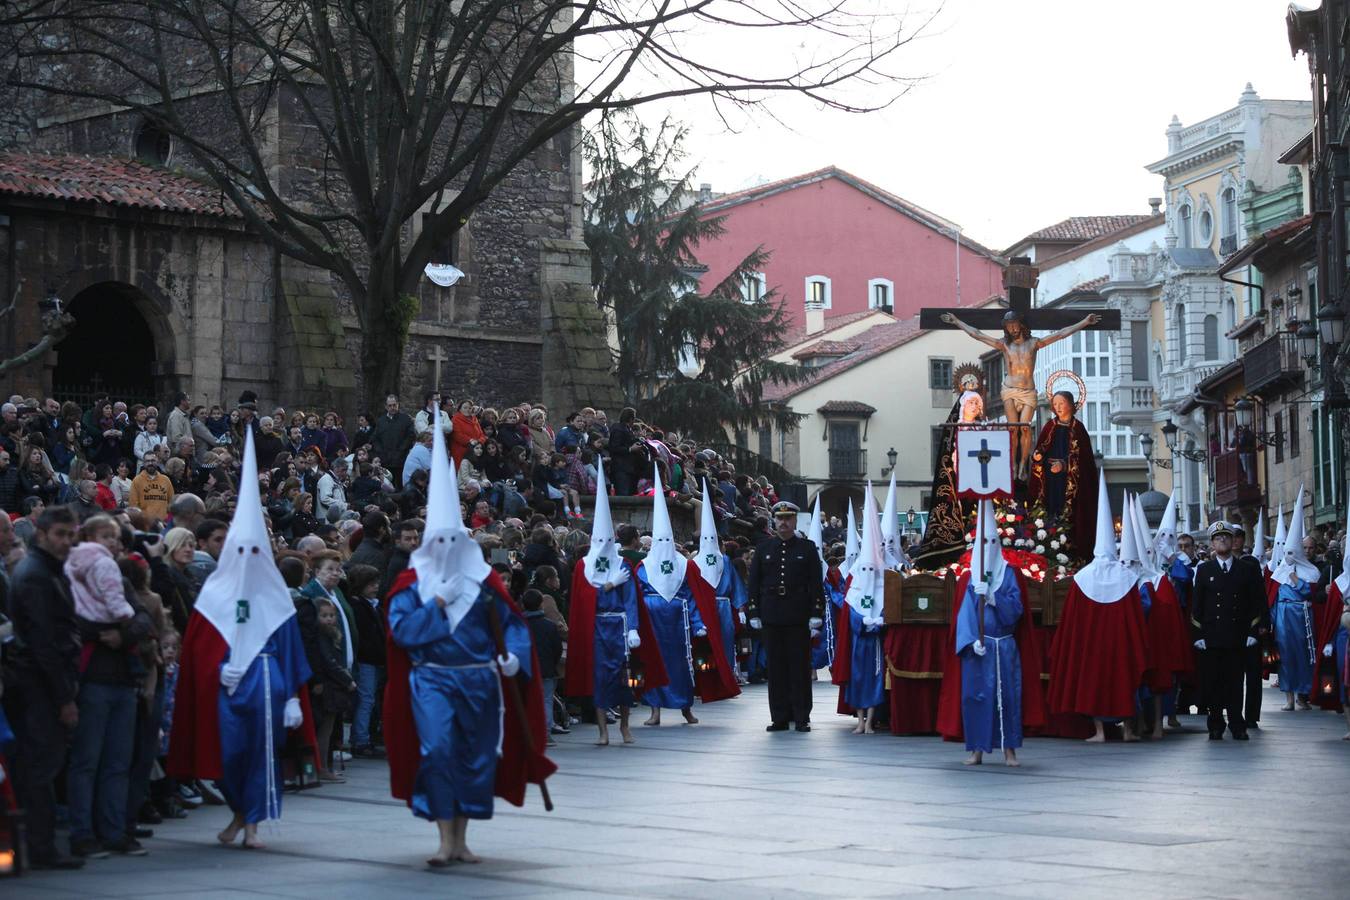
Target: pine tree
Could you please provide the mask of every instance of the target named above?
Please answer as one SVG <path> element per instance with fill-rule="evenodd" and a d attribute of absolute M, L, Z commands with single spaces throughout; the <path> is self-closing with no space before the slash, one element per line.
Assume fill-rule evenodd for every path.
<path fill-rule="evenodd" d="M 802 416 L 762 399 L 766 385 L 797 383 L 808 375 L 802 366 L 769 359 L 785 346 L 781 336 L 787 327 L 777 292 L 747 289 L 771 256 L 763 246 L 757 247 L 716 284 L 700 292 L 698 247 L 725 235 L 724 217 L 702 217 L 699 207 L 688 203 L 697 170 L 684 167 L 687 128 L 667 119 L 654 132 L 632 115 L 605 118 L 586 144 L 591 176 L 584 236 L 592 254 L 593 281 L 599 303 L 606 309 L 617 331 L 616 370 L 627 401 L 645 419 L 702 441 L 725 442 L 727 430 L 749 430 L 772 424 L 781 429 L 792 429 Z"/>

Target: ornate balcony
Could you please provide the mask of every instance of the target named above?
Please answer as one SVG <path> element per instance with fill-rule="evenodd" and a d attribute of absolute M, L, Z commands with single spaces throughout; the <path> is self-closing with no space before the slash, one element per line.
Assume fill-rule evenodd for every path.
<path fill-rule="evenodd" d="M 1214 476 L 1215 502 L 1221 506 L 1249 507 L 1259 505 L 1262 499 L 1262 493 L 1259 484 L 1255 483 L 1256 475 L 1257 457 L 1254 450 L 1241 451 L 1237 450 L 1230 450 L 1217 454 L 1214 458 Z M 1242 457 L 1245 453 L 1250 473 L 1242 466 Z"/>
<path fill-rule="evenodd" d="M 1143 383 L 1122 383 L 1111 386 L 1111 419 L 1114 424 L 1125 426 L 1136 426 L 1141 427 L 1146 423 L 1152 421 L 1154 410 L 1154 392 L 1151 384 Z"/>
<path fill-rule="evenodd" d="M 1256 393 L 1271 392 L 1294 385 L 1304 377 L 1304 362 L 1300 355 L 1297 335 L 1289 332 L 1283 332 L 1274 335 L 1257 344 L 1243 357 L 1244 379 L 1247 390 Z"/>
<path fill-rule="evenodd" d="M 832 448 L 828 449 L 829 464 L 829 476 L 833 479 L 849 479 L 862 478 L 867 475 L 867 450 L 852 448 L 847 449 Z"/>

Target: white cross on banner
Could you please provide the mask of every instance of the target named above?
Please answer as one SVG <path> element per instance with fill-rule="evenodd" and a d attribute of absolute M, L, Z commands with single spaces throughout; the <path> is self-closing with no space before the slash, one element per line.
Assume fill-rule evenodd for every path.
<path fill-rule="evenodd" d="M 1010 432 L 1004 429 L 962 428 L 958 430 L 956 445 L 957 493 L 962 499 L 1013 499 L 1013 483 Z"/>

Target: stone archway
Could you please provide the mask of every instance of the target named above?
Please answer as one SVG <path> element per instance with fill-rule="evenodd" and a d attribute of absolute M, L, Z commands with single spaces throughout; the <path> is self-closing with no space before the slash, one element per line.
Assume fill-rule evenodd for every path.
<path fill-rule="evenodd" d="M 848 505 L 851 500 L 857 517 L 861 515 L 864 499 L 864 491 L 862 487 L 855 485 L 837 483 L 824 486 L 819 493 L 823 517 L 838 516 L 841 521 L 846 521 Z"/>
<path fill-rule="evenodd" d="M 172 336 L 166 333 L 167 325 L 153 301 L 136 287 L 117 281 L 102 281 L 85 287 L 67 301 L 66 307 L 76 319 L 76 327 L 56 348 L 56 362 L 52 372 L 53 395 L 86 406 L 102 395 L 129 403 L 160 403 L 171 388 L 163 380 L 166 359 L 173 356 Z"/>

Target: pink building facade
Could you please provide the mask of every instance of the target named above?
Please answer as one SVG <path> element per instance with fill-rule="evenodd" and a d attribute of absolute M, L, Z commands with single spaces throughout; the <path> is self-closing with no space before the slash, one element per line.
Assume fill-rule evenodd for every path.
<path fill-rule="evenodd" d="M 996 253 L 959 234 L 959 226 L 841 170 L 832 167 L 718 198 L 701 206 L 708 216 L 724 216 L 726 233 L 716 241 L 697 247 L 697 258 L 709 270 L 700 278 L 703 291 L 720 282 L 744 257 L 760 245 L 773 253 L 757 283 L 745 286 L 747 291 L 776 289 L 792 329 L 804 328 L 806 304 L 813 298 L 823 303 L 825 319 L 888 307 L 897 318 L 913 317 L 923 306 L 949 306 L 958 304 L 958 264 L 960 306 L 976 306 L 1002 291 L 1003 260 Z"/>

